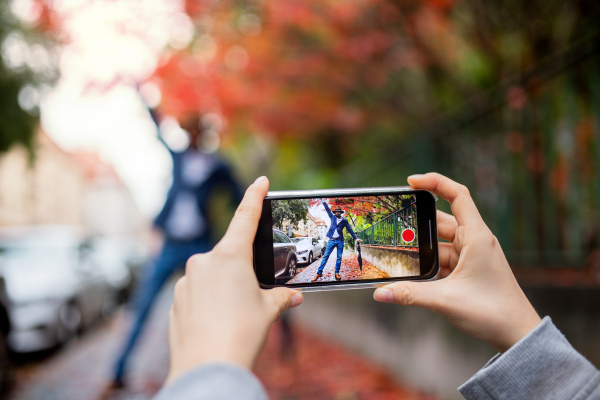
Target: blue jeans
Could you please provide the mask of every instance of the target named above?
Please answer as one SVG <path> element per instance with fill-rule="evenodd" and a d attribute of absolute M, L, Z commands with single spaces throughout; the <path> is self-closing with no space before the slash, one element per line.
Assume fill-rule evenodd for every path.
<path fill-rule="evenodd" d="M 126 364 L 143 328 L 152 305 L 157 295 L 168 278 L 179 268 L 184 268 L 188 258 L 197 253 L 204 253 L 210 250 L 211 245 L 209 240 L 199 240 L 201 241 L 186 242 L 166 241 L 160 254 L 154 262 L 146 267 L 142 278 L 138 283 L 131 300 L 132 313 L 134 318 L 134 322 L 127 339 L 122 349 L 115 368 L 115 373 L 114 377 L 115 381 L 122 381 L 126 368 Z"/>
<path fill-rule="evenodd" d="M 331 254 L 336 247 L 337 249 L 337 257 L 336 262 L 335 273 L 338 274 L 340 270 L 341 266 L 342 257 L 344 246 L 344 240 L 340 238 L 336 239 L 330 239 L 328 242 L 325 253 L 323 256 L 322 261 L 319 268 L 317 272 L 318 274 L 322 274 L 324 268 Z"/>

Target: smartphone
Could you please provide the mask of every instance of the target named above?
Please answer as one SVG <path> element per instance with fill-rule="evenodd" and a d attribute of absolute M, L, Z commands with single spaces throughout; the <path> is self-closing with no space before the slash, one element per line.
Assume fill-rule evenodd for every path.
<path fill-rule="evenodd" d="M 269 191 L 264 201 L 254 244 L 254 269 L 261 287 L 270 288 L 281 286 L 311 291 L 372 287 L 398 280 L 422 280 L 434 278 L 439 270 L 436 216 L 436 195 L 429 192 L 406 187 L 383 187 L 379 188 L 341 189 L 302 191 Z"/>

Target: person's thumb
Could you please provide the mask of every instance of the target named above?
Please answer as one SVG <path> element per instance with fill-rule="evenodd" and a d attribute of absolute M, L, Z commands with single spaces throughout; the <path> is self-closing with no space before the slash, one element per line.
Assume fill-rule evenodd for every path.
<path fill-rule="evenodd" d="M 280 287 L 264 291 L 266 295 L 270 301 L 275 307 L 278 314 L 290 308 L 296 307 L 301 304 L 303 300 L 303 296 L 301 292 L 292 289 Z"/>
<path fill-rule="evenodd" d="M 442 303 L 438 285 L 439 281 L 431 282 L 398 282 L 376 289 L 373 296 L 376 301 L 411 306 L 417 306 L 439 312 L 439 307 Z"/>

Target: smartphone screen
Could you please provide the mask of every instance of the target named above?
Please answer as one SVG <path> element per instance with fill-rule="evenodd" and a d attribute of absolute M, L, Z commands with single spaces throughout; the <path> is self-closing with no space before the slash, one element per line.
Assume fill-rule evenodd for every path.
<path fill-rule="evenodd" d="M 437 242 L 434 238 L 435 220 L 435 200 L 428 191 L 397 191 L 381 188 L 376 193 L 363 193 L 343 194 L 332 191 L 326 195 L 303 197 L 292 192 L 272 193 L 265 199 L 262 216 L 255 243 L 255 268 L 261 284 L 268 286 L 278 286 L 303 287 L 397 280 L 402 279 L 424 279 L 437 271 Z"/>

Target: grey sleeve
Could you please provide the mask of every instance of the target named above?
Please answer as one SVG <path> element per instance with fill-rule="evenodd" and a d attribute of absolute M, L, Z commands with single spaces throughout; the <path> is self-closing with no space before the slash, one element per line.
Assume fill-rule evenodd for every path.
<path fill-rule="evenodd" d="M 175 400 L 179 399 L 192 400 L 217 400 L 221 399 L 260 400 L 269 399 L 260 381 L 248 370 L 240 366 L 222 363 L 223 364 L 211 364 L 198 367 L 186 373 L 175 381 L 161 389 L 152 400 Z"/>
<path fill-rule="evenodd" d="M 493 399 L 574 399 L 600 399 L 600 373 L 595 367 L 573 348 L 564 336 L 555 326 L 549 317 L 545 317 L 540 325 L 503 354 L 495 356 L 477 373 L 457 390 L 468 400 Z"/>

